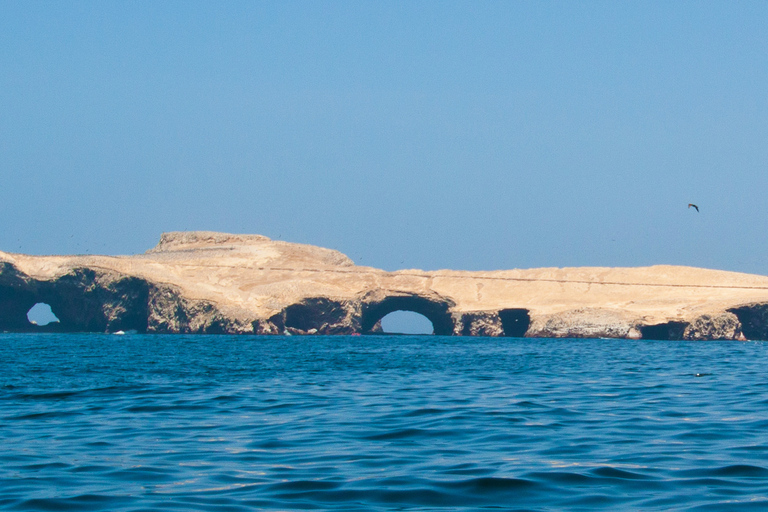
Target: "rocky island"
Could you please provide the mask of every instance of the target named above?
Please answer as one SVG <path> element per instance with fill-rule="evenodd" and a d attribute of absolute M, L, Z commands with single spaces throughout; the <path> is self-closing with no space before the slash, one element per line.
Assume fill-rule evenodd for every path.
<path fill-rule="evenodd" d="M 163 233 L 159 245 L 143 254 L 130 256 L 34 256 L 0 252 L 0 331 L 35 331 L 46 329 L 30 322 L 26 314 L 36 303 L 47 303 L 60 321 L 48 330 L 76 332 L 111 332 L 133 330 L 144 333 L 273 334 L 362 334 L 379 332 L 381 318 L 396 310 L 415 311 L 430 319 L 436 335 L 536 337 L 586 337 L 711 340 L 718 339 L 768 339 L 768 276 L 668 265 L 636 268 L 545 268 L 496 271 L 412 270 L 386 271 L 354 264 L 347 256 L 331 249 L 272 240 L 261 235 L 238 235 L 199 231 Z"/>

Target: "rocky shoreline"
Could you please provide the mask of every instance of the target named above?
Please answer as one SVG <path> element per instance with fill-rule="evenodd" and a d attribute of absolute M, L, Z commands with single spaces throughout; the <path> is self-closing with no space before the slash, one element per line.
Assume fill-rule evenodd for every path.
<path fill-rule="evenodd" d="M 0 252 L 0 331 L 30 332 L 56 330 L 71 332 L 109 332 L 133 330 L 144 333 L 268 334 L 362 334 L 379 332 L 381 318 L 392 311 L 405 310 L 420 313 L 431 320 L 436 335 L 472 336 L 553 337 L 713 340 L 768 339 L 768 277 L 688 267 L 662 266 L 635 268 L 549 268 L 484 272 L 403 270 L 392 272 L 357 265 L 337 251 L 308 245 L 274 241 L 259 235 L 237 235 L 209 232 L 176 232 L 163 234 L 157 247 L 135 256 L 33 256 Z M 27 313 L 36 303 L 48 303 L 60 322 L 46 328 L 29 323 Z"/>

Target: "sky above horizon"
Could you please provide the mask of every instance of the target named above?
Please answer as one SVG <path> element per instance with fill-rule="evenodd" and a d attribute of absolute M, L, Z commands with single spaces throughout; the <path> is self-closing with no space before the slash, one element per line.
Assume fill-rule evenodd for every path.
<path fill-rule="evenodd" d="M 768 274 L 768 214 L 764 198 L 768 185 L 768 2 L 191 2 L 61 2 L 5 1 L 0 4 L 0 213 L 0 251 L 36 254 L 135 254 L 154 247 L 163 231 L 198 230 L 262 234 L 275 239 L 324 246 L 342 251 L 357 263 L 392 270 L 401 268 L 486 270 L 529 267 L 683 265 Z"/>

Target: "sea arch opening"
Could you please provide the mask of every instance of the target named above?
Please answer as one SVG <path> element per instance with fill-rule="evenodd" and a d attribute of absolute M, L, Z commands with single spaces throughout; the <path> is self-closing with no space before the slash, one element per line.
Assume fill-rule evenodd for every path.
<path fill-rule="evenodd" d="M 398 310 L 385 315 L 380 321 L 381 331 L 386 334 L 401 334 L 424 335 L 434 334 L 434 325 L 425 315 L 411 311 Z"/>
<path fill-rule="evenodd" d="M 363 333 L 377 332 L 381 326 L 382 319 L 391 313 L 399 311 L 416 313 L 425 317 L 432 325 L 432 332 L 436 335 L 448 336 L 453 334 L 454 326 L 449 310 L 450 305 L 446 302 L 432 300 L 416 295 L 391 295 L 377 301 L 369 302 L 363 305 L 361 327 Z"/>
<path fill-rule="evenodd" d="M 49 326 L 52 324 L 59 324 L 60 320 L 55 314 L 49 304 L 42 302 L 37 302 L 26 312 L 27 319 L 31 325 L 42 326 Z"/>

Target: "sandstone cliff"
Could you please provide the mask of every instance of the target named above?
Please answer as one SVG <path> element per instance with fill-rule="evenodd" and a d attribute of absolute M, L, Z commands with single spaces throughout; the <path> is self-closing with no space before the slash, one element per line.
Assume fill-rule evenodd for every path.
<path fill-rule="evenodd" d="M 29 323 L 26 314 L 35 303 L 48 303 L 61 322 L 53 328 L 67 331 L 110 332 L 133 329 L 152 333 L 347 334 L 375 332 L 381 318 L 394 310 L 411 310 L 430 318 L 436 334 L 475 336 L 581 337 L 668 339 L 768 339 L 768 277 L 679 266 L 659 266 L 640 268 L 549 268 L 485 272 L 404 270 L 393 272 L 355 265 L 348 257 L 331 249 L 276 241 L 257 235 L 236 235 L 208 232 L 177 232 L 163 234 L 158 245 L 144 254 L 131 256 L 32 256 L 0 252 L 0 330 L 25 331 L 42 329 Z"/>

